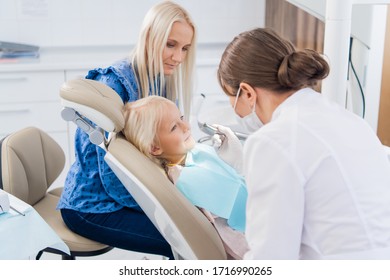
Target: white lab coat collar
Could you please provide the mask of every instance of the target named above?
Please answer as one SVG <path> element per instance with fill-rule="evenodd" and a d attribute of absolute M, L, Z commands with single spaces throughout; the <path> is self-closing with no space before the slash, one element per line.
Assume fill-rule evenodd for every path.
<path fill-rule="evenodd" d="M 320 95 L 320 93 L 313 90 L 314 89 L 308 88 L 304 88 L 297 91 L 290 96 L 279 105 L 275 110 L 272 115 L 271 122 L 278 118 L 281 113 L 283 109 L 298 103 L 305 99 L 309 96 Z"/>

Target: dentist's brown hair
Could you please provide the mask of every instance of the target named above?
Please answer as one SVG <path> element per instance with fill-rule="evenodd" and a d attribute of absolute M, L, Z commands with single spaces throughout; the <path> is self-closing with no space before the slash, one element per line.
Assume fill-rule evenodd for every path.
<path fill-rule="evenodd" d="M 311 87 L 316 86 L 317 82 L 327 77 L 329 73 L 329 66 L 325 59 L 320 54 L 313 50 L 306 49 L 300 51 L 295 49 L 291 42 L 282 38 L 270 28 L 257 28 L 252 30 L 244 32 L 235 37 L 225 50 L 222 56 L 217 74 L 219 83 L 226 94 L 230 95 L 234 94 L 230 90 L 237 91 L 241 82 L 245 82 L 254 87 L 264 88 L 275 92 L 282 93 L 294 90 L 298 90 L 304 87 Z"/>

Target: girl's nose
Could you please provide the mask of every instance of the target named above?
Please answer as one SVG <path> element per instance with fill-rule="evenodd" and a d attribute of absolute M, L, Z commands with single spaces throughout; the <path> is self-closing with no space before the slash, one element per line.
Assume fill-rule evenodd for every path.
<path fill-rule="evenodd" d="M 188 122 L 187 121 L 183 121 L 182 120 L 181 125 L 183 132 L 188 132 L 186 131 L 190 130 L 190 126 Z"/>

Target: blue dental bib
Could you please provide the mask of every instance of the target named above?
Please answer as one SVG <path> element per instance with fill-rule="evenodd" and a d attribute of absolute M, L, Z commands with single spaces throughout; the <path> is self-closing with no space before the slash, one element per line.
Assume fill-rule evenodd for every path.
<path fill-rule="evenodd" d="M 244 233 L 246 217 L 245 213 L 247 196 L 247 191 L 244 178 L 236 172 L 236 170 L 224 162 L 216 153 L 213 147 L 202 144 L 197 144 L 187 155 L 185 165 L 181 172 L 176 184 L 178 188 L 195 206 L 203 208 L 220 217 L 227 219 L 228 225 L 234 229 Z"/>

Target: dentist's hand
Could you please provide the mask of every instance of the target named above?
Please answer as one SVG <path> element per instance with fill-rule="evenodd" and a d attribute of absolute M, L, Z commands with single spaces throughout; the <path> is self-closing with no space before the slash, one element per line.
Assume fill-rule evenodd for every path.
<path fill-rule="evenodd" d="M 216 148 L 217 153 L 225 162 L 231 166 L 240 174 L 242 174 L 243 156 L 243 148 L 241 142 L 230 128 L 220 125 L 214 125 L 222 135 L 216 134 L 213 137 L 214 146 L 219 146 L 219 148 Z"/>

